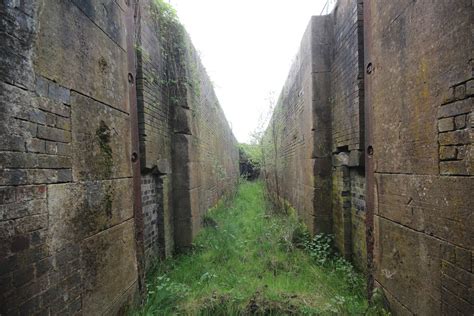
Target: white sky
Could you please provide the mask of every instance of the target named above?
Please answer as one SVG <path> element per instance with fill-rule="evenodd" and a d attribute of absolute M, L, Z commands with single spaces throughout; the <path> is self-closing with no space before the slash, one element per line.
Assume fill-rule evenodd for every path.
<path fill-rule="evenodd" d="M 180 20 L 187 30 L 213 83 L 217 96 L 235 135 L 239 142 L 249 142 L 251 133 L 257 128 L 262 113 L 268 112 L 269 104 L 268 97 L 272 91 L 277 98 L 286 78 L 292 61 L 297 52 L 302 36 L 312 15 L 319 15 L 327 0 L 167 0 L 177 9 Z"/>

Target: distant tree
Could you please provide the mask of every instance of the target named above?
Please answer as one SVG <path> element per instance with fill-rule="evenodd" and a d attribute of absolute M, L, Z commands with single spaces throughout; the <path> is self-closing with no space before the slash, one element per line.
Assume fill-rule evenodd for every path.
<path fill-rule="evenodd" d="M 262 163 L 262 152 L 260 146 L 257 144 L 253 144 L 239 143 L 239 158 L 240 174 L 248 180 L 254 180 L 258 178 L 260 174 L 260 171 Z"/>

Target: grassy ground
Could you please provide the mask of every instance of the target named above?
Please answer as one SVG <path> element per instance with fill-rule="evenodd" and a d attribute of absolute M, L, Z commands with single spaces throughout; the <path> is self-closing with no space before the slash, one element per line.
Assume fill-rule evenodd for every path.
<path fill-rule="evenodd" d="M 295 216 L 273 214 L 265 201 L 261 182 L 244 182 L 239 188 L 236 198 L 227 205 L 222 204 L 211 211 L 204 221 L 206 227 L 199 235 L 192 250 L 188 253 L 158 264 L 155 270 L 148 278 L 148 295 L 146 305 L 136 315 L 241 315 L 252 314 L 267 315 L 304 314 L 308 315 L 345 314 L 356 315 L 367 314 L 368 304 L 364 296 L 364 281 L 362 276 L 358 274 L 343 260 L 329 259 L 326 255 L 329 245 L 306 238 Z M 370 314 L 379 314 L 376 310 L 370 309 Z"/>

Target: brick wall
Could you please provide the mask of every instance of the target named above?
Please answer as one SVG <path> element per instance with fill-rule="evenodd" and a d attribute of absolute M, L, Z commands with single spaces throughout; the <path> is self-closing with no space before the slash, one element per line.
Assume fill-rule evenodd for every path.
<path fill-rule="evenodd" d="M 331 35 L 332 30 L 330 17 L 313 17 L 310 22 L 302 40 L 300 48 L 276 105 L 273 115 L 263 139 L 265 155 L 265 164 L 264 175 L 268 189 L 274 201 L 280 204 L 289 204 L 295 208 L 310 230 L 314 232 L 329 232 L 331 227 L 330 208 L 330 180 L 328 176 L 330 172 L 330 107 L 329 100 L 330 78 L 329 72 L 330 68 Z"/>
<path fill-rule="evenodd" d="M 122 1 L 104 1 L 100 4 L 86 1 L 66 1 L 54 0 L 40 3 L 32 1 L 5 1 L 0 4 L 1 42 L 0 98 L 2 139 L 0 147 L 1 183 L 0 252 L 1 314 L 9 315 L 41 313 L 48 314 L 91 314 L 114 313 L 131 298 L 137 287 L 137 277 L 131 183 L 130 148 L 130 123 L 127 74 L 127 51 L 123 18 L 127 8 Z"/>
<path fill-rule="evenodd" d="M 144 229 L 145 261 L 147 270 L 152 267 L 154 262 L 159 259 L 170 257 L 174 251 L 174 237 L 172 215 L 170 205 L 169 181 L 167 176 L 162 176 L 147 173 L 142 175 L 142 183 L 141 187 L 142 197 L 142 208 L 144 216 Z"/>
<path fill-rule="evenodd" d="M 472 1 L 377 1 L 340 0 L 328 19 L 333 27 L 312 29 L 313 36 L 304 35 L 302 47 L 282 92 L 264 139 L 266 154 L 265 180 L 271 196 L 279 202 L 288 203 L 295 208 L 313 233 L 318 233 L 318 207 L 330 212 L 329 221 L 319 220 L 320 225 L 330 221 L 339 251 L 363 270 L 368 266 L 369 286 L 373 275 L 376 285 L 384 290 L 391 309 L 396 314 L 423 314 L 472 315 L 473 245 L 472 209 L 473 175 L 472 145 L 473 133 L 473 67 L 471 22 L 474 14 Z M 306 115 L 296 116 L 298 107 L 309 94 L 301 88 L 311 72 L 314 78 L 308 93 L 316 96 L 329 92 L 331 116 L 328 125 L 310 125 L 309 113 L 322 117 L 320 103 L 314 102 L 300 112 Z M 312 44 L 313 48 L 322 43 L 331 43 L 329 69 L 325 69 L 330 79 L 329 85 L 324 77 L 315 77 L 315 71 L 307 68 L 301 58 Z M 317 163 L 310 167 L 305 164 L 309 152 L 318 153 L 312 157 L 325 157 L 319 140 L 330 140 L 331 173 L 316 171 Z M 331 202 L 326 204 L 318 203 L 313 187 L 331 187 Z M 369 157 L 364 157 L 364 147 L 371 145 Z M 312 179 L 309 192 L 303 189 L 307 180 Z M 326 60 L 320 56 L 312 64 Z M 314 136 L 306 134 L 312 128 Z"/>
<path fill-rule="evenodd" d="M 162 48 L 167 39 L 160 36 L 160 23 L 150 9 L 151 1 L 141 1 L 135 9 L 133 2 L 106 0 L 97 1 L 54 0 L 45 2 L 23 1 L 5 1 L 0 4 L 1 41 L 0 58 L 0 105 L 1 109 L 0 170 L 0 314 L 10 315 L 39 313 L 55 315 L 84 314 L 90 315 L 117 314 L 131 303 L 140 287 L 143 268 L 148 269 L 155 259 L 171 255 L 175 247 L 175 240 L 187 242 L 178 244 L 186 247 L 199 229 L 201 215 L 224 195 L 232 192 L 238 180 L 238 152 L 234 138 L 203 68 L 188 37 L 183 38 L 187 54 L 165 59 Z M 139 130 L 139 151 L 141 174 L 134 172 L 137 161 L 134 157 L 133 130 Z M 175 214 L 192 213 L 190 224 L 175 231 Z M 199 83 L 200 95 L 184 88 L 192 82 Z M 138 110 L 134 109 L 134 82 L 136 86 Z M 184 144 L 178 141 L 181 136 L 192 141 Z M 129 28 L 135 12 L 135 30 Z M 176 200 L 189 202 L 189 206 L 176 204 Z M 186 67 L 177 67 L 180 61 L 187 61 Z M 138 126 L 132 122 L 136 113 L 139 120 Z M 126 40 L 135 34 L 135 43 Z M 135 180 L 141 180 L 141 186 L 134 186 Z M 137 72 L 135 81 L 134 74 L 135 57 Z M 142 256 L 141 238 L 145 248 Z"/>
<path fill-rule="evenodd" d="M 353 259 L 362 270 L 366 269 L 365 230 L 365 198 L 363 148 L 363 120 L 363 37 L 362 2 L 355 0 L 340 0 L 331 15 L 313 17 L 302 41 L 300 49 L 281 94 L 265 136 L 264 145 L 267 157 L 266 180 L 269 190 L 296 209 L 312 233 L 331 232 L 335 234 L 336 245 L 346 258 Z"/>
<path fill-rule="evenodd" d="M 473 272 L 472 267 L 473 239 L 472 210 L 474 186 L 472 144 L 473 136 L 472 113 L 474 108 L 472 85 L 473 80 L 472 29 L 474 10 L 472 1 L 372 1 L 365 1 L 367 26 L 367 63 L 373 63 L 372 72 L 367 77 L 371 103 L 373 131 L 374 186 L 368 189 L 375 192 L 375 249 L 375 281 L 386 293 L 393 311 L 398 314 L 410 313 L 426 315 L 470 315 L 474 309 L 472 299 Z"/>
<path fill-rule="evenodd" d="M 180 92 L 175 107 L 173 149 L 174 187 L 174 208 L 175 230 L 182 233 L 174 235 L 178 247 L 186 247 L 190 245 L 193 238 L 200 230 L 202 216 L 222 198 L 229 196 L 233 193 L 239 178 L 238 160 L 239 160 L 237 143 L 218 101 L 211 82 L 188 35 L 184 31 L 183 38 L 184 54 L 180 57 L 184 62 L 184 67 L 179 71 L 187 77 L 181 81 L 182 85 L 177 88 Z"/>
<path fill-rule="evenodd" d="M 363 5 L 361 0 L 339 0 L 331 14 L 334 24 L 334 44 L 331 68 L 331 99 L 332 103 L 331 112 L 333 167 L 333 228 L 336 244 L 343 255 L 348 259 L 353 259 L 354 263 L 362 270 L 366 269 L 365 239 L 364 162 L 363 152 L 364 144 L 364 116 L 363 29 Z"/>
<path fill-rule="evenodd" d="M 175 21 L 167 21 L 159 12 L 159 6 L 148 0 L 140 2 L 139 33 L 137 49 L 138 61 L 138 98 L 140 139 L 143 185 L 142 195 L 147 204 L 145 211 L 145 246 L 147 254 L 159 253 L 170 256 L 175 245 L 179 248 L 190 246 L 192 239 L 200 229 L 202 215 L 223 197 L 232 193 L 238 181 L 238 154 L 237 143 L 217 99 L 210 80 L 186 31 Z M 158 237 L 148 236 L 155 231 Z"/>
<path fill-rule="evenodd" d="M 142 172 L 142 199 L 145 230 L 144 234 L 146 262 L 147 269 L 152 266 L 153 262 L 158 258 L 168 257 L 173 253 L 174 247 L 173 215 L 171 169 L 172 162 L 173 108 L 170 101 L 168 65 L 168 61 L 165 57 L 165 41 L 169 40 L 165 35 L 158 18 L 157 7 L 153 5 L 153 1 L 139 1 L 138 33 L 136 49 L 138 66 L 137 73 L 137 89 L 139 124 L 140 152 Z"/>

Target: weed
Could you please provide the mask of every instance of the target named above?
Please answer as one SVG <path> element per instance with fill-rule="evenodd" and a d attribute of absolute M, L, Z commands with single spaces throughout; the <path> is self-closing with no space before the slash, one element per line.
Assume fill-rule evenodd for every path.
<path fill-rule="evenodd" d="M 333 259 L 335 255 L 335 251 L 333 245 L 333 236 L 326 234 L 318 234 L 312 239 L 306 240 L 304 243 L 304 247 L 308 252 L 311 257 L 316 261 L 316 263 L 323 266 L 327 264 Z"/>

